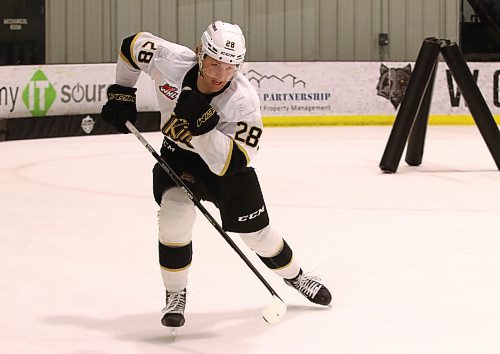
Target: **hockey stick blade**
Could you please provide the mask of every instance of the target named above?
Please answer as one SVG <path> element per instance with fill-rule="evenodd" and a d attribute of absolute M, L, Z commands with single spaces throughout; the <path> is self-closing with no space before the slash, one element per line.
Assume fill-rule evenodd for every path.
<path fill-rule="evenodd" d="M 273 294 L 273 302 L 267 307 L 262 311 L 262 315 L 265 321 L 270 324 L 274 324 L 280 321 L 285 315 L 287 311 L 287 307 L 285 303 L 277 296 Z"/>

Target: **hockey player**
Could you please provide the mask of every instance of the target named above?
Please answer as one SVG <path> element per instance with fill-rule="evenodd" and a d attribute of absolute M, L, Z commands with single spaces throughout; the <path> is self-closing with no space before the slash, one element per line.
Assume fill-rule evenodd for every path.
<path fill-rule="evenodd" d="M 244 37 L 238 25 L 216 21 L 208 26 L 201 38 L 201 44 L 196 53 L 186 47 L 164 40 L 146 32 L 141 32 L 123 40 L 116 70 L 116 83 L 110 86 L 107 91 L 108 101 L 102 109 L 102 118 L 123 133 L 128 133 L 125 121 L 136 122 L 135 85 L 142 71 L 154 78 L 161 115 L 161 131 L 165 134 L 160 154 L 198 199 L 213 202 L 219 209 L 224 230 L 239 233 L 243 241 L 257 254 L 267 267 L 283 278 L 286 284 L 296 289 L 312 302 L 326 306 L 330 305 L 331 293 L 317 278 L 304 273 L 293 256 L 292 250 L 282 237 L 269 223 L 268 213 L 256 174 L 250 163 L 258 150 L 263 128 L 259 99 L 255 89 L 238 70 L 243 62 L 246 50 Z M 166 289 L 166 305 L 161 323 L 169 327 L 181 327 L 184 323 L 188 272 L 192 259 L 192 231 L 196 214 L 194 204 L 157 163 L 153 169 L 153 195 L 160 207 L 158 214 L 159 259 L 163 281 Z"/>

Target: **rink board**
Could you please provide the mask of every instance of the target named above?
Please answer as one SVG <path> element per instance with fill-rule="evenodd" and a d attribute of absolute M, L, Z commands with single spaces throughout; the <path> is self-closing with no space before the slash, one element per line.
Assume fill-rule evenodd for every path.
<path fill-rule="evenodd" d="M 360 115 L 356 116 L 267 116 L 263 117 L 264 126 L 314 126 L 329 125 L 333 126 L 338 125 L 354 126 L 359 125 L 392 125 L 395 119 L 395 115 Z M 475 123 L 471 115 L 429 115 L 429 125 L 474 125 Z M 500 115 L 493 115 L 495 121 L 500 125 Z"/>
<path fill-rule="evenodd" d="M 404 89 L 414 68 L 414 63 L 402 62 L 250 62 L 243 65 L 240 71 L 256 89 L 260 99 L 260 111 L 266 126 L 349 125 L 392 125 L 401 103 Z M 0 66 L 0 140 L 61 136 L 106 134 L 113 131 L 100 122 L 100 111 L 106 100 L 106 87 L 115 80 L 116 65 L 112 63 L 97 64 L 18 66 Z M 474 123 L 459 89 L 446 65 L 442 62 L 438 67 L 430 110 L 430 124 L 447 125 L 469 125 Z M 493 116 L 499 123 L 500 109 L 499 89 L 500 63 L 468 63 L 472 73 Z M 153 115 L 159 110 L 154 83 L 146 74 L 142 74 L 137 83 L 137 106 L 140 116 Z M 159 129 L 156 118 L 145 121 L 148 131 Z"/>

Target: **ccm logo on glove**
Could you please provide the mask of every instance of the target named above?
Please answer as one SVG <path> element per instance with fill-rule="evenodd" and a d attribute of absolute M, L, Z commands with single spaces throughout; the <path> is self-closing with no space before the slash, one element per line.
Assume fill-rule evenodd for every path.
<path fill-rule="evenodd" d="M 122 133 L 128 133 L 128 129 L 125 125 L 125 121 L 130 121 L 134 126 L 137 118 L 136 99 L 136 88 L 122 86 L 117 84 L 113 84 L 107 88 L 107 96 L 108 100 L 101 110 L 101 118 L 106 122 L 114 126 L 116 130 Z"/>
<path fill-rule="evenodd" d="M 113 93 L 108 93 L 107 98 L 108 96 L 108 100 L 121 101 L 126 102 L 130 102 L 135 103 L 135 96 L 125 94 Z"/>

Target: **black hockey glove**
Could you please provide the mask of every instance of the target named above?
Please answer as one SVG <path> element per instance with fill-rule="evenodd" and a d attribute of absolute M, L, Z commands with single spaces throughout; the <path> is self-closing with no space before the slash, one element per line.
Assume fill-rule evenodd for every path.
<path fill-rule="evenodd" d="M 220 117 L 202 94 L 193 90 L 183 90 L 179 98 L 176 106 L 174 112 L 178 117 L 188 121 L 188 128 L 192 135 L 196 136 L 204 134 L 215 128 L 219 121 Z"/>
<path fill-rule="evenodd" d="M 136 99 L 136 88 L 126 87 L 116 84 L 109 86 L 107 92 L 108 102 L 103 107 L 101 113 L 101 118 L 105 121 L 111 124 L 120 132 L 125 134 L 129 132 L 125 124 L 128 119 L 134 126 L 137 118 Z"/>

